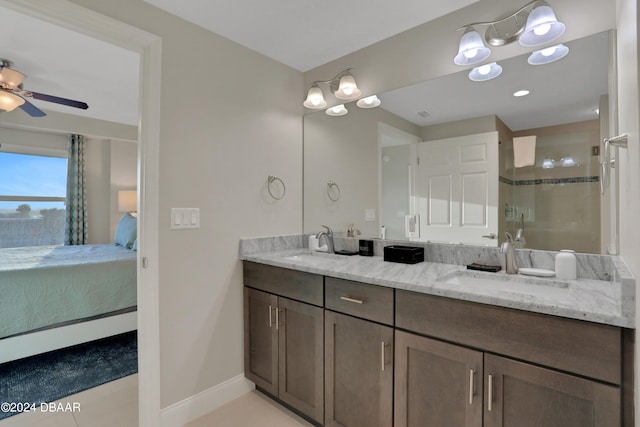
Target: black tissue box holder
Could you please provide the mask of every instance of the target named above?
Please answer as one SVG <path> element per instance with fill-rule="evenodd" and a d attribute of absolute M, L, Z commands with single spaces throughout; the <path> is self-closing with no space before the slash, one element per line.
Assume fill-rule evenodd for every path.
<path fill-rule="evenodd" d="M 416 247 L 396 245 L 384 247 L 384 261 L 401 263 L 410 264 L 414 264 L 424 262 L 424 247 Z"/>

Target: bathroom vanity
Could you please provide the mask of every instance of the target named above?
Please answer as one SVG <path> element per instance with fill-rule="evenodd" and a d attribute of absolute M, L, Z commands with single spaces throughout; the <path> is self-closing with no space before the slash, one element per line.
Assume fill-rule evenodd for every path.
<path fill-rule="evenodd" d="M 251 242 L 241 242 L 244 282 L 245 374 L 258 388 L 320 425 L 333 426 L 560 426 L 633 426 L 633 280 L 619 259 L 610 264 L 609 280 L 586 278 L 570 281 L 468 271 L 462 265 L 428 262 L 412 265 L 389 263 L 378 257 L 347 257 L 309 252 L 303 246 L 277 244 L 266 249 L 264 240 L 250 250 Z"/>

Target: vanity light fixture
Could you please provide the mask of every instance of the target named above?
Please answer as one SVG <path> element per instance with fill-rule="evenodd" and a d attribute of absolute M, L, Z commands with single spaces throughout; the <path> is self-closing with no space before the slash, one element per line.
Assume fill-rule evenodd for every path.
<path fill-rule="evenodd" d="M 545 169 L 550 169 L 555 167 L 555 163 L 553 159 L 546 157 L 542 163 L 542 168 Z"/>
<path fill-rule="evenodd" d="M 494 61 L 493 63 L 481 65 L 472 69 L 469 74 L 469 79 L 473 81 L 479 82 L 486 81 L 490 80 L 498 76 L 502 73 L 502 67 Z"/>
<path fill-rule="evenodd" d="M 327 104 L 319 84 L 328 84 L 329 88 L 336 98 L 346 100 L 354 100 L 360 97 L 361 92 L 357 86 L 355 79 L 351 73 L 351 69 L 348 69 L 341 72 L 332 79 L 324 81 L 317 81 L 313 82 L 307 94 L 307 97 L 303 104 L 306 107 L 312 109 L 321 109 L 326 108 Z"/>
<path fill-rule="evenodd" d="M 558 60 L 566 56 L 569 52 L 569 48 L 562 44 L 554 46 L 535 51 L 530 55 L 528 59 L 528 63 L 532 65 L 541 65 L 550 63 Z"/>
<path fill-rule="evenodd" d="M 375 95 L 371 95 L 371 96 L 363 98 L 357 101 L 356 105 L 361 108 L 374 108 L 380 105 L 381 104 L 381 100 Z"/>
<path fill-rule="evenodd" d="M 458 54 L 454 57 L 454 63 L 464 66 L 477 64 L 487 58 L 491 52 L 488 46 L 500 47 L 518 40 L 522 46 L 529 47 L 542 46 L 561 36 L 565 30 L 565 25 L 558 21 L 549 3 L 543 0 L 534 0 L 506 18 L 491 22 L 479 22 L 466 25 L 458 29 L 466 30 L 460 41 Z M 486 27 L 483 40 L 476 28 Z"/>
<path fill-rule="evenodd" d="M 467 65 L 473 65 L 483 61 L 490 56 L 491 50 L 485 46 L 480 35 L 473 26 L 467 26 L 465 32 L 460 40 L 458 53 L 453 60 L 455 64 L 464 66 Z"/>
<path fill-rule="evenodd" d="M 346 115 L 349 111 L 345 108 L 344 104 L 340 104 L 329 108 L 325 111 L 327 115 L 332 116 L 341 116 Z"/>

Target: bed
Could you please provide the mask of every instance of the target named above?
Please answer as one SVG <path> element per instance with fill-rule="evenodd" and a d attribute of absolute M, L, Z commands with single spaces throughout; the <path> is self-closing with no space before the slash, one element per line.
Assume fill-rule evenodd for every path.
<path fill-rule="evenodd" d="M 0 363 L 55 349 L 136 329 L 136 252 L 120 245 L 104 244 L 105 245 L 41 246 L 0 249 Z"/>

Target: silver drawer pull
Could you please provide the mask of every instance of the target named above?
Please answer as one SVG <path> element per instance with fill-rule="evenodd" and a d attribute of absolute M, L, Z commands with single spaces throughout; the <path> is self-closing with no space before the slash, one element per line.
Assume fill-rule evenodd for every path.
<path fill-rule="evenodd" d="M 492 411 L 493 390 L 493 377 L 492 375 L 488 375 L 488 402 L 487 407 L 488 411 Z"/>
<path fill-rule="evenodd" d="M 471 369 L 470 368 L 469 377 L 469 405 L 473 405 L 474 387 L 474 382 L 475 370 Z"/>
<path fill-rule="evenodd" d="M 272 326 L 272 311 L 273 309 L 271 305 L 269 305 L 269 328 L 273 327 Z"/>
<path fill-rule="evenodd" d="M 341 296 L 340 299 L 344 301 L 350 302 L 358 304 L 363 304 L 365 300 L 361 299 L 354 298 L 347 296 Z"/>

